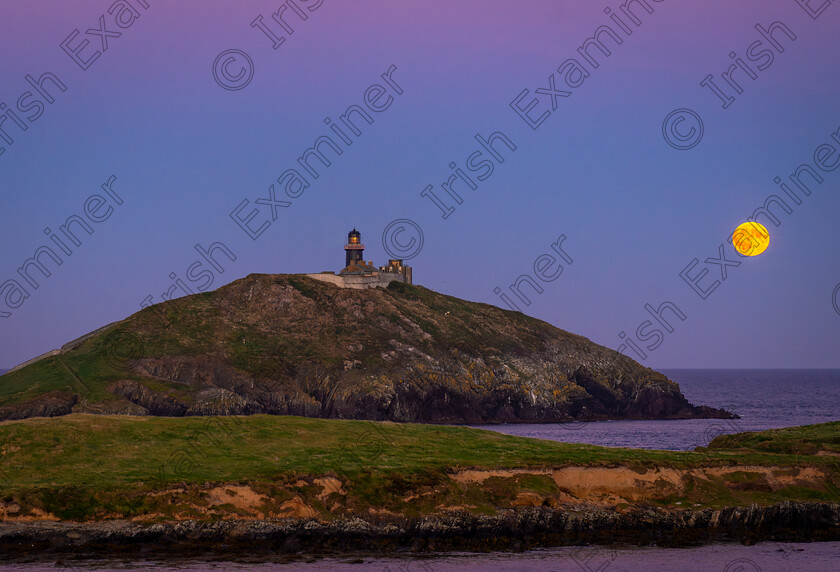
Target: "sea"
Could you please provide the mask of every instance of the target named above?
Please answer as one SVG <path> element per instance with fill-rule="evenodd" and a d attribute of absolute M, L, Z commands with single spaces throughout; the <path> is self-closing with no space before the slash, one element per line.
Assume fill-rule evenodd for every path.
<path fill-rule="evenodd" d="M 732 542 L 685 548 L 615 548 L 604 546 L 567 547 L 520 552 L 470 553 L 452 553 L 427 556 L 404 554 L 381 557 L 368 555 L 325 559 L 310 554 L 293 561 L 259 562 L 207 562 L 185 561 L 148 562 L 101 560 L 69 563 L 59 562 L 31 565 L 4 565 L 0 554 L 0 572 L 15 570 L 32 570 L 44 572 L 94 570 L 235 571 L 239 570 L 329 572 L 344 570 L 363 572 L 431 572 L 462 571 L 467 572 L 572 571 L 576 572 L 677 571 L 762 572 L 840 571 L 840 542 L 804 543 L 786 543 L 766 542 L 748 546 Z M 660 370 L 677 383 L 690 402 L 729 410 L 741 417 L 735 420 L 611 421 L 582 423 L 493 425 L 479 427 L 508 434 L 566 442 L 586 443 L 607 446 L 675 450 L 689 450 L 705 445 L 719 434 L 787 427 L 840 420 L 840 370 L 682 370 Z"/>
<path fill-rule="evenodd" d="M 677 383 L 690 403 L 725 409 L 741 417 L 737 419 L 576 422 L 560 424 L 522 424 L 476 426 L 508 434 L 564 442 L 586 443 L 611 447 L 625 447 L 681 451 L 707 445 L 711 439 L 718 435 L 821 423 L 840 420 L 840 370 L 787 370 L 731 369 L 723 370 L 697 369 L 658 370 Z"/>

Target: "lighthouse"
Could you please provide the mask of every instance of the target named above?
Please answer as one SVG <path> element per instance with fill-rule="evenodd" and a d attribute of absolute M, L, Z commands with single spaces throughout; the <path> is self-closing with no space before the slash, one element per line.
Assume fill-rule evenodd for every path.
<path fill-rule="evenodd" d="M 363 289 L 381 287 L 387 287 L 392 281 L 413 284 L 412 273 L 412 267 L 403 265 L 403 259 L 390 259 L 387 266 L 376 267 L 372 261 L 364 261 L 364 246 L 361 240 L 361 233 L 354 228 L 348 234 L 347 242 L 344 247 L 345 253 L 345 267 L 338 273 L 327 271 L 316 274 L 307 274 L 306 276 L 321 281 L 330 283 L 342 288 Z"/>
<path fill-rule="evenodd" d="M 364 246 L 361 242 L 361 233 L 354 228 L 348 234 L 348 241 L 344 248 L 346 252 L 346 260 L 345 267 L 349 267 L 353 263 L 363 263 Z"/>

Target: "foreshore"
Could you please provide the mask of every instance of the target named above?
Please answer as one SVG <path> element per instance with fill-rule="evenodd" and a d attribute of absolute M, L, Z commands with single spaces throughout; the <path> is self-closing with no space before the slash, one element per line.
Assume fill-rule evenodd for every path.
<path fill-rule="evenodd" d="M 789 542 L 840 541 L 840 504 L 784 502 L 772 506 L 730 507 L 720 509 L 682 510 L 636 507 L 621 511 L 600 509 L 560 510 L 545 507 L 502 510 L 491 517 L 456 511 L 418 518 L 344 518 L 327 522 L 311 519 L 229 520 L 144 523 L 116 520 L 81 523 L 44 521 L 0 522 L 0 551 L 6 561 L 45 560 L 98 557 L 191 558 L 245 557 L 260 558 L 288 555 L 330 555 L 416 553 L 511 551 L 574 545 L 687 547 L 716 542 L 736 542 L 751 544 L 764 541 Z"/>

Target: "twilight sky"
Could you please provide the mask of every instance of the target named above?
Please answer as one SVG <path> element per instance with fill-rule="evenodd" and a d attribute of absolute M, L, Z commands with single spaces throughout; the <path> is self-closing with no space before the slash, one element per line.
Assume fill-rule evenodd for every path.
<path fill-rule="evenodd" d="M 347 231 L 360 229 L 368 258 L 380 264 L 402 248 L 418 283 L 443 293 L 506 307 L 496 288 L 526 313 L 616 349 L 626 333 L 644 357 L 627 345 L 621 350 L 649 367 L 840 367 L 840 224 L 840 77 L 835 66 L 840 45 L 840 2 L 825 0 L 607 0 L 482 1 L 268 0 L 166 2 L 162 0 L 45 0 L 4 6 L 0 37 L 0 365 L 7 368 L 138 310 L 149 296 L 157 303 L 163 293 L 213 289 L 250 273 L 291 273 L 341 269 Z M 751 259 L 738 256 L 727 238 L 770 197 L 770 216 L 757 216 L 772 235 L 768 251 Z M 330 163 L 299 159 L 315 143 Z M 663 307 L 663 325 L 647 312 L 667 302 L 686 319 Z M 509 287 L 518 280 L 524 303 Z"/>

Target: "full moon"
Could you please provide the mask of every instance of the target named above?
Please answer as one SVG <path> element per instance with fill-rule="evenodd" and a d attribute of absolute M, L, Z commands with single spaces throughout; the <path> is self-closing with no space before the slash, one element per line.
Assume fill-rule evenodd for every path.
<path fill-rule="evenodd" d="M 745 222 L 737 227 L 732 236 L 733 245 L 738 252 L 745 256 L 755 256 L 764 252 L 769 245 L 769 233 L 766 228 L 762 224 L 755 222 Z"/>

